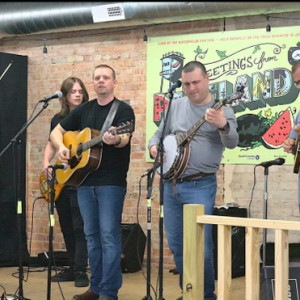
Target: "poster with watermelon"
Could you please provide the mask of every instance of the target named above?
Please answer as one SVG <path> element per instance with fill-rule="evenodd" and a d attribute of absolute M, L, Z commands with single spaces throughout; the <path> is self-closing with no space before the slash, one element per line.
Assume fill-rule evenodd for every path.
<path fill-rule="evenodd" d="M 180 78 L 181 71 L 186 62 L 193 60 L 200 61 L 205 65 L 210 78 L 210 90 L 215 100 L 224 100 L 231 96 L 241 84 L 245 86 L 244 93 L 241 99 L 230 104 L 236 114 L 239 137 L 239 145 L 234 149 L 226 149 L 221 162 L 227 164 L 256 164 L 281 157 L 285 158 L 287 164 L 294 164 L 294 156 L 284 153 L 282 144 L 289 136 L 292 130 L 296 116 L 300 108 L 300 99 L 299 92 L 294 83 L 291 71 L 292 65 L 300 59 L 300 26 L 291 27 L 272 28 L 272 32 L 266 32 L 264 28 L 260 29 L 209 33 L 152 38 L 148 39 L 148 78 L 147 105 L 147 143 L 158 127 L 168 105 L 168 100 L 164 96 L 169 87 Z M 184 88 L 175 90 L 174 98 L 184 95 Z M 152 161 L 148 155 L 146 161 Z"/>
<path fill-rule="evenodd" d="M 284 111 L 277 113 L 272 117 L 272 110 L 266 111 L 266 117 L 269 111 L 269 118 L 262 116 L 261 112 L 256 115 L 254 114 L 244 114 L 237 118 L 238 126 L 239 138 L 239 142 L 238 147 L 242 148 L 246 151 L 252 149 L 262 146 L 268 149 L 277 149 L 281 148 L 284 141 L 290 136 L 293 126 L 293 115 L 290 107 Z"/>

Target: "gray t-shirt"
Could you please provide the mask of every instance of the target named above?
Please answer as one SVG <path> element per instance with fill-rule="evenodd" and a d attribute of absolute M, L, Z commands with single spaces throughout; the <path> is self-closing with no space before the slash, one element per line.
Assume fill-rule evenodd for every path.
<path fill-rule="evenodd" d="M 200 172 L 211 173 L 216 172 L 219 168 L 223 152 L 226 147 L 231 149 L 236 147 L 238 143 L 238 134 L 236 130 L 237 126 L 236 118 L 232 108 L 228 107 L 223 107 L 230 129 L 228 133 L 222 133 L 214 126 L 206 122 L 205 121 L 196 133 L 191 143 L 191 152 L 187 167 L 181 177 L 196 174 Z M 203 118 L 207 109 L 212 107 L 214 101 L 204 106 L 196 106 L 191 103 L 187 97 L 174 99 L 172 102 L 165 133 L 165 140 L 169 134 L 173 135 L 181 131 L 185 132 L 192 128 L 196 123 Z M 156 132 L 150 140 L 148 144 L 149 151 L 153 145 L 159 145 L 164 123 L 163 120 Z"/>

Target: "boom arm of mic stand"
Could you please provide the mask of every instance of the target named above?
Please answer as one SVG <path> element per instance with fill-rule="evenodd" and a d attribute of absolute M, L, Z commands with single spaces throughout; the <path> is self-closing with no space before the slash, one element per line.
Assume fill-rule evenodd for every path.
<path fill-rule="evenodd" d="M 12 144 L 13 142 L 17 141 L 17 140 L 19 137 L 29 126 L 42 112 L 48 105 L 48 103 L 45 103 L 42 108 L 32 119 L 28 121 L 22 126 L 21 130 L 17 133 L 15 137 L 13 137 L 7 146 L 2 150 L 0 154 L 0 158 Z"/>

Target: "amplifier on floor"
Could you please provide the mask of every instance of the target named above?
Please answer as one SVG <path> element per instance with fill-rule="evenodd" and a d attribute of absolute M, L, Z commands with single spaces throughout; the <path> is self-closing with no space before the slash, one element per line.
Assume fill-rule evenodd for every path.
<path fill-rule="evenodd" d="M 130 273 L 135 272 L 140 270 L 143 262 L 145 248 L 146 242 L 146 237 L 144 233 L 139 224 L 135 223 L 131 224 L 122 223 L 122 252 L 121 267 L 123 273 Z M 70 263 L 68 253 L 65 251 L 54 251 L 53 256 L 56 266 L 70 266 Z M 47 266 L 48 262 L 49 252 L 38 253 L 38 259 L 41 266 Z"/>
<path fill-rule="evenodd" d="M 289 252 L 288 250 L 289 256 L 289 262 L 300 262 L 300 243 L 289 243 Z M 265 249 L 266 251 L 266 255 L 265 266 L 274 266 L 274 262 L 275 246 L 274 242 L 267 242 L 266 245 Z M 263 261 L 263 243 L 260 248 L 260 253 L 261 261 Z"/>
<path fill-rule="evenodd" d="M 122 223 L 122 254 L 121 267 L 123 273 L 130 273 L 135 272 L 140 270 L 143 262 L 144 253 L 145 249 L 146 241 L 146 237 L 144 233 L 139 224 L 136 223 L 132 224 L 128 224 Z"/>
<path fill-rule="evenodd" d="M 275 285 L 274 266 L 266 266 L 261 268 L 261 278 L 260 299 L 263 300 L 273 300 L 274 298 L 275 289 Z M 299 300 L 300 272 L 300 267 L 289 267 L 289 277 L 288 296 L 287 300 Z"/>
<path fill-rule="evenodd" d="M 246 275 L 245 274 L 245 227 L 240 227 L 232 226 L 232 278 Z M 220 216 L 243 217 L 247 218 L 247 210 L 246 208 L 222 206 L 223 207 L 215 207 L 213 214 Z M 217 261 L 218 261 L 217 253 L 218 249 L 217 235 L 217 225 L 213 225 L 214 252 L 214 259 L 215 279 L 217 279 L 218 275 Z"/>

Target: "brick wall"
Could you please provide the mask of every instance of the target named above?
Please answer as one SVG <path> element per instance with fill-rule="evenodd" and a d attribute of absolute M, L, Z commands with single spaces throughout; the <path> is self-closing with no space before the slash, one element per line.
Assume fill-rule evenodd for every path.
<path fill-rule="evenodd" d="M 73 75 L 81 78 L 86 85 L 91 98 L 95 97 L 91 79 L 94 66 L 101 63 L 107 63 L 117 70 L 118 83 L 115 95 L 121 99 L 129 99 L 135 111 L 136 117 L 136 129 L 132 142 L 132 152 L 130 170 L 128 176 L 128 188 L 123 217 L 123 223 L 137 223 L 137 218 L 146 234 L 147 228 L 147 183 L 145 177 L 140 183 L 140 177 L 152 165 L 145 162 L 146 144 L 145 136 L 146 120 L 146 94 L 147 48 L 143 41 L 143 28 L 118 31 L 100 30 L 91 30 L 79 32 L 52 33 L 17 37 L 5 37 L 0 40 L 0 51 L 29 56 L 28 89 L 28 118 L 39 100 L 59 90 L 61 82 L 67 77 Z M 28 248 L 33 256 L 48 249 L 48 203 L 40 198 L 39 183 L 39 176 L 42 166 L 43 152 L 49 133 L 50 119 L 60 108 L 58 101 L 52 100 L 46 109 L 27 130 L 27 220 Z M 292 166 L 274 166 L 270 169 L 269 180 L 269 218 L 293 220 L 299 220 L 299 213 L 297 199 L 297 177 L 292 171 Z M 218 186 L 217 205 L 222 205 L 227 202 L 235 202 L 241 206 L 249 207 L 254 181 L 254 167 L 242 165 L 223 165 L 218 173 Z M 207 32 L 214 32 L 223 30 L 223 20 L 207 20 L 154 26 L 147 28 L 147 37 Z M 159 256 L 159 178 L 157 174 L 154 181 L 152 197 L 152 264 L 155 268 L 158 264 Z M 264 179 L 263 168 L 256 168 L 256 183 L 251 204 L 251 217 L 263 218 L 263 207 Z M 266 18 L 262 17 L 233 18 L 226 21 L 227 30 L 262 28 L 266 26 Z M 64 244 L 56 215 L 56 225 L 54 229 L 54 250 L 64 249 Z M 173 259 L 168 247 L 166 237 L 164 237 L 164 268 L 173 268 Z M 288 26 L 299 25 L 300 21 L 278 20 L 271 26 Z M 42 51 L 45 37 L 49 55 L 44 59 Z M 292 234 L 291 239 L 294 243 L 299 241 L 298 236 Z"/>

